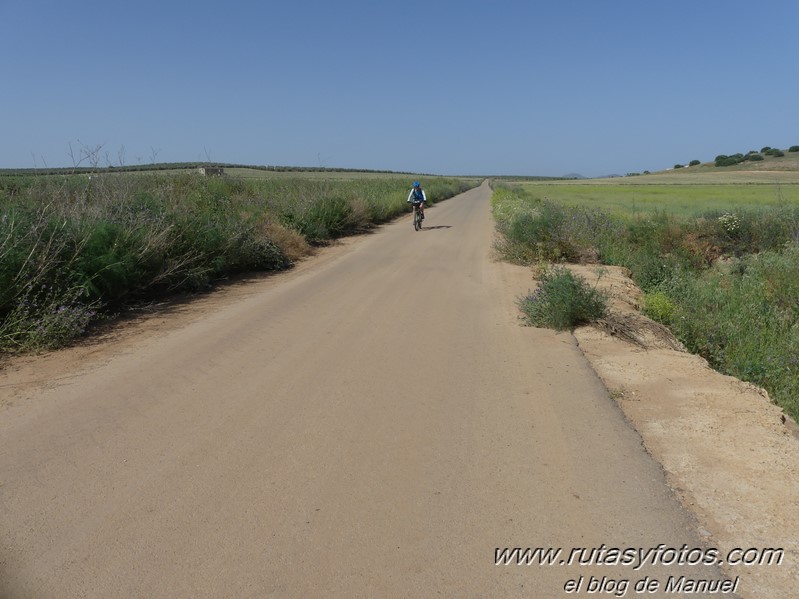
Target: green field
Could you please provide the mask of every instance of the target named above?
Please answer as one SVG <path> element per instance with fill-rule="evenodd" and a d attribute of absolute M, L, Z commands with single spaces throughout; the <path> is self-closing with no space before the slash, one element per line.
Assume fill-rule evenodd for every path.
<path fill-rule="evenodd" d="M 444 176 L 402 172 L 314 167 L 288 167 L 278 166 L 274 167 L 205 163 L 159 163 L 132 166 L 86 167 L 79 167 L 0 169 L 0 182 L 3 177 L 55 176 L 92 175 L 90 176 L 153 175 L 184 175 L 197 174 L 199 167 L 220 167 L 224 169 L 224 177 L 228 179 L 241 180 L 273 180 L 288 179 L 350 181 L 368 180 L 372 181 L 388 179 L 393 180 L 406 180 L 410 182 L 417 179 L 428 181 L 454 178 Z M 454 177 L 460 179 L 481 180 L 481 177 Z"/>
<path fill-rule="evenodd" d="M 546 199 L 567 205 L 580 205 L 616 213 L 631 214 L 663 212 L 687 216 L 697 216 L 708 213 L 793 204 L 799 204 L 799 183 L 762 183 L 690 184 L 663 183 L 637 184 L 613 184 L 608 182 L 592 183 L 519 183 L 535 199 Z"/>
<path fill-rule="evenodd" d="M 547 199 L 568 206 L 582 206 L 599 209 L 616 214 L 634 215 L 661 212 L 688 217 L 720 212 L 797 204 L 799 200 L 799 156 L 791 152 L 784 157 L 768 159 L 760 163 L 750 163 L 720 168 L 707 164 L 644 175 L 606 178 L 556 181 L 503 180 L 508 183 L 521 186 L 531 197 L 542 200 Z"/>
<path fill-rule="evenodd" d="M 233 168 L 225 168 L 225 175 L 233 178 L 250 180 L 255 179 L 294 179 L 298 178 L 314 180 L 350 181 L 369 180 L 390 180 L 394 181 L 401 180 L 406 180 L 409 184 L 418 179 L 424 183 L 447 178 L 435 175 L 406 174 L 391 172 L 383 172 L 332 170 L 278 171 L 250 168 L 237 167 Z M 477 177 L 472 179 L 477 181 Z"/>

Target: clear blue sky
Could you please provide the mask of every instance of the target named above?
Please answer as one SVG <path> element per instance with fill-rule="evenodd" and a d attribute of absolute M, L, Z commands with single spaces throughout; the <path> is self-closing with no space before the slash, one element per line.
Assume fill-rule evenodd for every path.
<path fill-rule="evenodd" d="M 552 1 L 440 1 L 408 2 L 342 1 L 220 2 L 169 0 L 131 2 L 0 0 L 0 74 L 0 167 L 70 166 L 69 148 L 102 146 L 102 164 L 191 161 L 383 169 L 446 174 L 601 175 L 667 168 L 693 159 L 712 160 L 716 154 L 799 144 L 799 70 L 797 60 L 798 0 Z"/>

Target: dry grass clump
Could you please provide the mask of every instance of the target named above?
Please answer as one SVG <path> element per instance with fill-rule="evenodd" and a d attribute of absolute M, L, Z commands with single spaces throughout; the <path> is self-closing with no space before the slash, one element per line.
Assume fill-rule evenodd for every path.
<path fill-rule="evenodd" d="M 301 259 L 310 255 L 313 251 L 311 246 L 305 238 L 297 231 L 288 227 L 273 219 L 268 218 L 260 224 L 260 229 L 265 237 L 273 242 L 283 255 L 293 263 Z"/>
<path fill-rule="evenodd" d="M 685 350 L 684 346 L 678 341 L 667 327 L 650 319 L 634 313 L 620 313 L 615 311 L 607 313 L 604 317 L 593 322 L 592 326 L 608 334 L 644 349 L 651 349 L 666 348 L 681 351 Z"/>

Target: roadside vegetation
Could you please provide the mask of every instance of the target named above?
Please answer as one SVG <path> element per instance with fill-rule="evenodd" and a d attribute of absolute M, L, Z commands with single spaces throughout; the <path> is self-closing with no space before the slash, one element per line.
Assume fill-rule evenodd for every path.
<path fill-rule="evenodd" d="M 538 278 L 538 286 L 536 290 L 520 299 L 519 304 L 528 324 L 533 326 L 551 328 L 558 330 L 573 330 L 576 326 L 602 319 L 607 313 L 608 298 L 600 291 L 590 286 L 583 280 L 562 266 L 553 266 L 545 269 Z"/>
<path fill-rule="evenodd" d="M 608 210 L 578 202 L 555 202 L 531 186 L 495 186 L 493 210 L 501 236 L 498 248 L 506 260 L 522 264 L 563 263 L 600 263 L 628 267 L 636 284 L 645 292 L 643 309 L 649 316 L 669 327 L 689 350 L 704 356 L 715 369 L 766 388 L 773 400 L 799 420 L 799 301 L 799 202 L 783 200 L 769 205 L 749 205 L 720 210 L 716 201 L 708 202 L 712 209 L 704 209 L 700 195 L 694 197 L 695 212 L 666 212 L 670 197 L 679 197 L 682 188 L 660 189 L 664 210 L 638 211 Z M 570 291 L 572 303 L 578 296 Z M 796 193 L 791 188 L 783 196 Z M 730 186 L 731 196 L 738 192 Z"/>
<path fill-rule="evenodd" d="M 83 334 L 92 323 L 131 305 L 181 292 L 200 290 L 233 273 L 286 269 L 317 245 L 342 236 L 363 231 L 407 211 L 406 200 L 410 177 L 370 177 L 362 173 L 347 180 L 281 176 L 246 179 L 227 177 L 204 177 L 196 173 L 162 174 L 151 173 L 117 173 L 35 176 L 22 174 L 0 176 L 0 351 L 19 351 L 58 347 Z M 478 181 L 425 177 L 427 196 L 433 202 L 443 200 L 476 185 Z"/>

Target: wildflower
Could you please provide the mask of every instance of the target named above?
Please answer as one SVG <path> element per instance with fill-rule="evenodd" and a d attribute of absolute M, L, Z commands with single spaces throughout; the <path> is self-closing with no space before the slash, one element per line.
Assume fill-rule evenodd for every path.
<path fill-rule="evenodd" d="M 722 227 L 728 234 L 732 234 L 736 232 L 739 228 L 740 223 L 737 215 L 730 213 L 726 212 L 717 218 Z"/>

